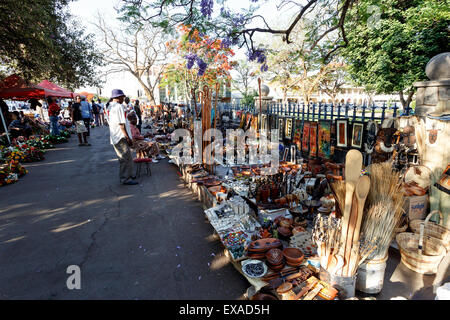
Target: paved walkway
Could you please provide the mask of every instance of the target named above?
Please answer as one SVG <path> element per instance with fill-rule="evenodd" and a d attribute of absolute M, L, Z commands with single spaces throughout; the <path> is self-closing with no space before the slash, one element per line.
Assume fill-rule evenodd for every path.
<path fill-rule="evenodd" d="M 119 184 L 117 159 L 110 143 L 108 128 L 96 128 L 91 131 L 90 141 L 93 147 L 78 147 L 75 135 L 69 142 L 47 152 L 45 161 L 26 165 L 30 172 L 16 184 L 0 188 L 0 299 L 240 299 L 249 285 L 223 255 L 220 243 L 214 240 L 212 227 L 205 222 L 201 206 L 179 179 L 175 167 L 164 160 L 152 165 L 153 176 L 141 178 L 139 186 L 123 186 Z M 69 265 L 78 265 L 81 269 L 81 290 L 68 290 L 66 286 L 67 275 L 66 270 Z"/>

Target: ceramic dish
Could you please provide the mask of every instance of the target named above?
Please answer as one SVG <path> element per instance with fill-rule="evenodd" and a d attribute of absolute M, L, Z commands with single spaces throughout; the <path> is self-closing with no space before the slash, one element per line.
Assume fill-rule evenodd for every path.
<path fill-rule="evenodd" d="M 247 276 L 250 278 L 260 278 L 266 275 L 268 271 L 268 267 L 267 266 L 263 261 L 257 260 L 246 260 L 242 261 L 242 272 Z M 250 266 L 254 266 L 252 267 L 256 269 L 253 273 L 251 272 L 253 271 L 249 270 Z M 257 272 L 255 275 L 255 271 Z M 260 272 L 257 271 L 261 270 L 260 271 Z"/>

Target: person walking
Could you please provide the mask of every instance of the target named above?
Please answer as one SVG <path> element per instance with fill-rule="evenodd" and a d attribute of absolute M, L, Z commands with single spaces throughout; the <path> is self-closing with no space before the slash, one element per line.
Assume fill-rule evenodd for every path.
<path fill-rule="evenodd" d="M 123 104 L 125 95 L 121 89 L 113 89 L 111 96 L 112 101 L 109 105 L 109 114 L 108 118 L 110 133 L 110 141 L 118 157 L 120 168 L 119 172 L 120 182 L 125 185 L 137 185 L 138 183 L 133 175 L 133 162 L 131 149 L 132 143 L 132 136 L 129 122 L 125 115 Z"/>
<path fill-rule="evenodd" d="M 81 97 L 81 103 L 80 101 L 81 107 L 81 112 L 83 120 L 87 129 L 87 136 L 90 136 L 90 125 L 92 117 L 92 108 L 90 104 L 86 101 L 86 97 L 82 96 L 84 97 Z"/>
<path fill-rule="evenodd" d="M 71 112 L 71 115 L 72 123 L 75 124 L 79 142 L 79 146 L 91 146 L 91 145 L 87 140 L 87 134 L 88 130 L 86 126 L 85 122 L 82 116 L 81 107 L 81 100 L 80 96 L 75 97 L 76 102 L 72 104 L 70 114 Z"/>
<path fill-rule="evenodd" d="M 58 117 L 61 110 L 57 103 L 55 101 L 52 97 L 48 97 L 47 101 L 49 106 L 48 109 L 48 113 L 50 121 L 51 134 L 55 136 L 59 136 L 60 132 L 59 133 L 58 122 Z"/>
<path fill-rule="evenodd" d="M 103 126 L 105 125 L 104 108 L 103 104 L 100 99 L 98 99 L 97 104 L 99 108 L 99 125 Z"/>
<path fill-rule="evenodd" d="M 99 112 L 100 114 L 98 103 L 97 105 L 94 99 L 92 99 L 92 111 L 94 118 L 94 122 L 95 126 L 99 126 Z"/>

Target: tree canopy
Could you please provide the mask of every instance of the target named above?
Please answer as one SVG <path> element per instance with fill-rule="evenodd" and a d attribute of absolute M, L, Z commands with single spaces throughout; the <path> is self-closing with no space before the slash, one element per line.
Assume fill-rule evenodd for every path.
<path fill-rule="evenodd" d="M 21 1 L 9 0 L 1 0 L 0 5 L 0 61 L 4 68 L 3 73 L 17 73 L 29 80 L 38 81 L 46 79 L 72 89 L 85 85 L 97 85 L 99 81 L 95 74 L 95 68 L 102 63 L 101 56 L 96 53 L 93 35 L 85 33 L 79 22 L 74 19 L 67 10 L 67 6 L 70 0 L 25 0 Z"/>
<path fill-rule="evenodd" d="M 421 80 L 426 80 L 425 69 L 427 63 L 435 55 L 449 50 L 449 34 L 450 9 L 446 0 L 412 0 L 408 1 L 388 0 L 359 0 L 358 5 L 350 10 L 346 24 L 348 44 L 342 52 L 348 63 L 351 76 L 356 83 L 364 86 L 367 90 L 379 93 L 399 93 L 404 107 L 408 106 L 414 92 L 413 82 Z M 404 91 L 408 94 L 407 99 L 403 95 Z"/>

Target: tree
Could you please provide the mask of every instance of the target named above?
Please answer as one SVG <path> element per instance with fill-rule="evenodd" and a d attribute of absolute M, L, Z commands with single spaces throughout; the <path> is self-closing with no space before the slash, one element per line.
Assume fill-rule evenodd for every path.
<path fill-rule="evenodd" d="M 348 75 L 346 71 L 346 67 L 344 63 L 341 63 L 333 70 L 325 75 L 323 79 L 319 84 L 319 88 L 324 92 L 330 97 L 333 104 L 337 103 L 337 95 L 341 92 L 342 88 L 345 84 L 349 82 L 348 79 Z"/>
<path fill-rule="evenodd" d="M 227 1 L 223 0 L 127 0 L 122 0 L 119 10 L 122 14 L 122 19 L 134 24 L 144 21 L 149 21 L 168 30 L 170 30 L 181 23 L 191 25 L 195 29 L 213 34 L 215 38 L 220 38 L 224 41 L 240 47 L 246 47 L 250 55 L 259 54 L 258 48 L 254 45 L 254 35 L 259 34 L 270 34 L 279 35 L 288 44 L 292 42 L 291 35 L 300 22 L 314 11 L 320 11 L 324 13 L 317 17 L 320 21 L 319 26 L 316 30 L 315 38 L 318 44 L 331 32 L 339 32 L 340 36 L 329 48 L 326 59 L 347 43 L 344 25 L 348 9 L 359 0 L 311 0 L 303 1 L 281 0 L 277 8 L 280 9 L 288 5 L 292 7 L 292 16 L 286 18 L 290 23 L 284 28 L 270 26 L 264 17 L 255 13 L 259 6 L 258 2 L 262 3 L 267 1 L 251 0 L 251 5 L 247 10 L 241 9 L 237 13 L 226 7 Z M 220 14 L 215 8 L 220 5 Z M 266 62 L 262 59 L 258 59 L 261 64 Z M 259 23 L 256 27 L 254 23 Z"/>
<path fill-rule="evenodd" d="M 95 24 L 101 35 L 102 51 L 105 61 L 109 66 L 106 73 L 110 74 L 123 72 L 127 72 L 134 76 L 142 87 L 151 104 L 155 104 L 155 90 L 159 83 L 166 65 L 169 54 L 166 44 L 166 40 L 161 35 L 161 31 L 148 24 L 142 25 L 132 30 L 126 29 L 125 26 L 113 29 L 106 24 L 104 18 L 99 15 L 98 19 L 99 23 Z"/>
<path fill-rule="evenodd" d="M 256 76 L 251 65 L 247 61 L 243 60 L 239 60 L 235 62 L 233 70 L 235 71 L 235 77 L 233 77 L 232 85 L 235 90 L 239 91 L 243 98 L 242 98 L 241 102 L 245 105 L 250 105 L 254 103 L 254 97 L 258 95 L 253 87 L 251 87 L 252 82 L 256 79 Z"/>
<path fill-rule="evenodd" d="M 66 87 L 72 89 L 85 85 L 97 85 L 99 80 L 95 73 L 96 68 L 102 64 L 101 56 L 95 50 L 95 46 L 92 35 L 85 32 L 67 11 L 68 0 L 26 0 L 18 2 L 13 0 L 1 0 L 0 5 L 0 62 L 5 69 L 5 73 L 16 73 L 29 80 L 37 82 L 47 79 Z"/>
<path fill-rule="evenodd" d="M 292 33 L 291 37 L 294 41 L 290 44 L 286 44 L 278 38 L 271 44 L 270 49 L 266 49 L 268 55 L 267 60 L 268 68 L 264 74 L 264 77 L 281 88 L 283 95 L 283 103 L 287 103 L 287 98 L 288 92 L 297 91 L 302 95 L 305 104 L 309 104 L 312 94 L 317 91 L 321 84 L 329 79 L 332 73 L 336 72 L 342 65 L 337 59 L 334 53 L 330 62 L 328 59 L 328 45 L 336 35 L 335 33 L 330 33 L 322 39 L 324 40 L 320 45 L 311 35 L 316 27 L 313 21 L 306 21 L 306 24 L 300 24 Z"/>
<path fill-rule="evenodd" d="M 450 10 L 447 1 L 433 0 L 413 0 L 407 1 L 385 0 L 381 1 L 373 0 L 360 0 L 358 6 L 351 9 L 346 24 L 348 46 L 342 51 L 349 65 L 349 72 L 357 84 L 364 86 L 369 90 L 378 93 L 399 93 L 402 105 L 405 109 L 410 103 L 414 93 L 413 82 L 425 79 L 425 67 L 429 60 L 435 55 L 449 50 L 449 35 L 448 22 L 450 18 Z"/>
<path fill-rule="evenodd" d="M 221 84 L 231 79 L 230 71 L 233 63 L 229 60 L 235 53 L 228 47 L 224 46 L 222 42 L 218 39 L 214 40 L 189 26 L 181 25 L 179 28 L 180 35 L 179 39 L 170 41 L 168 47 L 174 55 L 174 61 L 165 68 L 163 78 L 161 82 L 161 87 L 168 86 L 172 87 L 181 84 L 188 100 L 193 99 L 192 92 L 196 92 L 205 85 L 214 88 L 216 84 Z"/>

